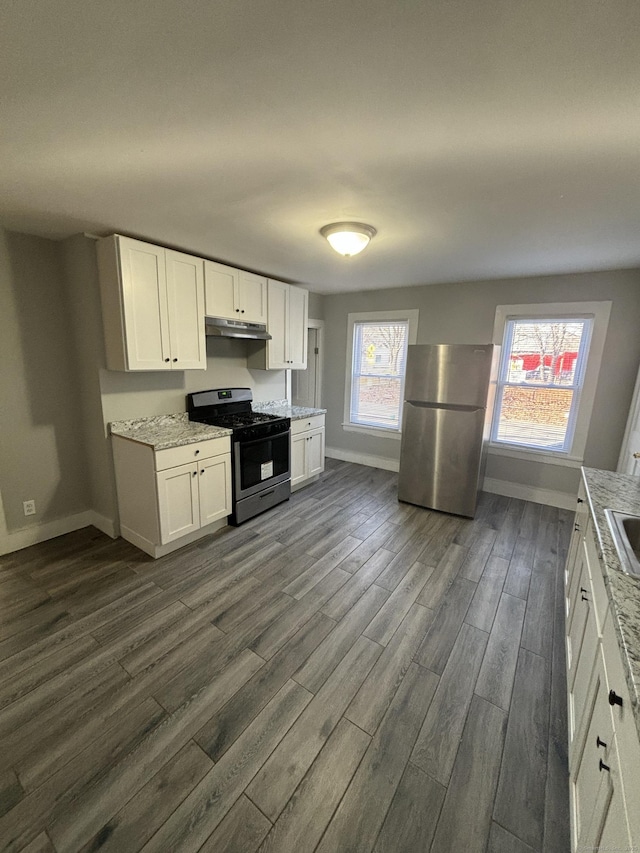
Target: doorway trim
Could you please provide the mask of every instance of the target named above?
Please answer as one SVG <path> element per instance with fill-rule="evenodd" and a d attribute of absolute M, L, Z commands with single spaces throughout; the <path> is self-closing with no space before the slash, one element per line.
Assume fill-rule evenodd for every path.
<path fill-rule="evenodd" d="M 306 331 L 308 335 L 308 329 L 317 329 L 317 341 L 319 352 L 319 356 L 316 362 L 316 398 L 314 407 L 318 408 L 322 408 L 322 391 L 323 369 L 324 335 L 324 320 L 308 318 L 307 322 Z M 290 404 L 292 403 L 292 372 L 290 369 L 286 371 L 286 397 Z M 307 361 L 309 357 L 307 353 Z"/>

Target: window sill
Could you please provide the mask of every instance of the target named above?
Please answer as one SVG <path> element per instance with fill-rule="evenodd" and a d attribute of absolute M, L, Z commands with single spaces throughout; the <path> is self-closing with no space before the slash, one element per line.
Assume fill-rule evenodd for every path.
<path fill-rule="evenodd" d="M 584 462 L 582 458 L 560 453 L 553 453 L 540 450 L 510 447 L 500 445 L 490 444 L 488 450 L 489 454 L 493 456 L 500 456 L 528 461 L 532 461 L 564 467 L 573 468 L 580 468 Z"/>
<path fill-rule="evenodd" d="M 370 435 L 376 437 L 391 439 L 396 440 L 400 440 L 402 436 L 400 430 L 387 429 L 362 425 L 357 425 L 350 423 L 342 423 L 343 430 L 350 432 L 355 432 Z"/>

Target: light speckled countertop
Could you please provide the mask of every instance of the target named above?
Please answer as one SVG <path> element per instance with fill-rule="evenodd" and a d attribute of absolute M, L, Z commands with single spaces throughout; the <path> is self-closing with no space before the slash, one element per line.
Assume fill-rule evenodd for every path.
<path fill-rule="evenodd" d="M 273 400 L 275 401 L 257 402 L 253 402 L 252 407 L 254 411 L 269 414 L 273 414 L 293 420 L 299 420 L 318 415 L 326 414 L 327 410 L 325 409 L 303 407 L 290 405 L 287 400 Z"/>
<path fill-rule="evenodd" d="M 110 433 L 151 446 L 156 450 L 162 450 L 210 439 L 231 435 L 231 430 L 189 421 L 187 413 L 172 414 L 110 423 Z"/>
<path fill-rule="evenodd" d="M 597 539 L 604 579 L 612 609 L 613 621 L 619 643 L 637 727 L 640 736 L 640 578 L 623 573 L 617 553 L 604 512 L 608 508 L 630 514 L 640 514 L 640 478 L 602 470 L 583 468 L 582 473 Z"/>

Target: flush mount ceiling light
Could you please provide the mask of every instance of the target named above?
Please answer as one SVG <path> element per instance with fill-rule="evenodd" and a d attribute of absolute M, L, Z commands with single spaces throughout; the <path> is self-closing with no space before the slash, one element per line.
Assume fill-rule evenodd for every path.
<path fill-rule="evenodd" d="M 357 222 L 339 222 L 323 226 L 320 230 L 320 234 L 326 238 L 334 250 L 340 254 L 347 257 L 358 254 L 367 246 L 371 239 L 377 232 L 373 226 Z"/>

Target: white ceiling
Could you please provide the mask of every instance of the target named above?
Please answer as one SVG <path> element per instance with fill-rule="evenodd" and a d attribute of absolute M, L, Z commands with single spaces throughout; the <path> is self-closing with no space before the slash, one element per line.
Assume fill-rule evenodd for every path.
<path fill-rule="evenodd" d="M 640 265 L 640 2 L 634 0 L 218 0 L 3 0 L 0 28 L 0 218 L 8 228 L 58 238 L 82 231 L 126 233 L 301 283 L 323 292 Z M 340 259 L 317 232 L 323 224 L 351 218 L 375 225 L 379 232 L 363 255 Z"/>

